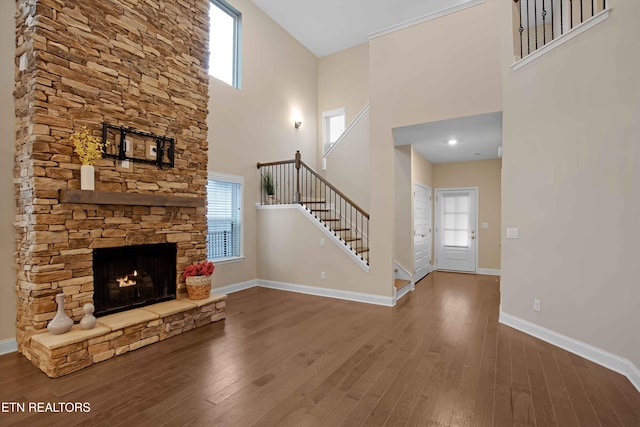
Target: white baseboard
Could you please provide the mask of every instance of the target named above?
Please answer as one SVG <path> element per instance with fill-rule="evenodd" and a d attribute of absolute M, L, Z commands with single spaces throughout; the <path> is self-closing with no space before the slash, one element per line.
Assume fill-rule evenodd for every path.
<path fill-rule="evenodd" d="M 346 300 L 390 307 L 394 305 L 393 297 L 388 297 L 370 294 L 339 290 L 315 287 L 311 286 L 288 283 L 258 279 L 258 286 L 268 288 L 294 292 L 318 296 L 327 297 Z"/>
<path fill-rule="evenodd" d="M 394 307 L 398 300 L 410 292 L 414 291 L 415 289 L 415 285 L 413 281 L 410 284 L 401 288 L 395 292 L 395 296 L 393 298 L 393 306 L 394 304 Z"/>
<path fill-rule="evenodd" d="M 482 268 L 478 268 L 477 270 L 477 274 L 484 275 L 493 275 L 500 276 L 501 274 L 501 270 L 499 269 L 492 269 Z"/>
<path fill-rule="evenodd" d="M 8 354 L 9 353 L 16 352 L 18 347 L 16 339 L 12 338 L 13 339 L 8 339 L 0 341 L 0 355 Z"/>
<path fill-rule="evenodd" d="M 228 294 L 248 289 L 258 286 L 258 281 L 254 279 L 249 281 L 243 282 L 238 283 L 230 285 L 212 289 L 212 293 L 223 294 Z"/>
<path fill-rule="evenodd" d="M 499 322 L 533 336 L 591 361 L 626 376 L 640 393 L 640 370 L 629 360 L 582 342 L 535 324 L 511 315 L 505 313 L 500 311 Z"/>

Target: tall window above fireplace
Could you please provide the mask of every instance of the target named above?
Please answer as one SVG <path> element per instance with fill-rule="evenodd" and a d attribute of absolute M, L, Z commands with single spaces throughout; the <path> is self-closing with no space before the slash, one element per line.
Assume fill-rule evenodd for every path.
<path fill-rule="evenodd" d="M 176 244 L 156 244 L 94 249 L 93 254 L 94 288 L 94 296 L 95 314 L 99 316 L 144 306 L 176 298 Z"/>

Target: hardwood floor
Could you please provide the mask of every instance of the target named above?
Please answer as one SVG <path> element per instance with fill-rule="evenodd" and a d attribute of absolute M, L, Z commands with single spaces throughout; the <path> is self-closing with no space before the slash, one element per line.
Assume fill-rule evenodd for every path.
<path fill-rule="evenodd" d="M 190 426 L 396 426 L 413 425 L 436 426 L 640 426 L 640 395 L 625 377 L 498 323 L 499 285 L 496 277 L 434 272 L 417 284 L 415 291 L 402 298 L 395 309 L 260 288 L 231 294 L 227 302 L 227 321 L 209 325 L 52 381 L 18 354 L 0 355 L 0 402 L 90 402 L 89 413 L 0 413 L 0 425 Z"/>

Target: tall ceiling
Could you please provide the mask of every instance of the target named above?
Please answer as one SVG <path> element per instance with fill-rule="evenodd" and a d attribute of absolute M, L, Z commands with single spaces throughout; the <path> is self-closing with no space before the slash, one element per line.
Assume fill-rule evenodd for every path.
<path fill-rule="evenodd" d="M 432 14 L 469 2 L 474 0 L 323 0 L 319 1 L 305 0 L 252 0 L 252 2 L 311 51 L 319 57 L 367 42 L 369 35 Z"/>
<path fill-rule="evenodd" d="M 469 5 L 477 4 L 480 0 L 323 0 L 319 1 L 305 0 L 252 0 L 253 3 L 316 55 L 320 57 L 367 42 L 369 38 L 394 28 L 401 28 L 413 22 L 421 22 L 423 18 L 451 12 Z M 430 123 L 426 123 L 394 129 L 395 145 L 412 144 L 417 152 L 434 163 L 441 163 L 493 159 L 498 158 L 498 148 L 501 144 L 502 112 L 497 112 Z M 453 137 L 459 141 L 455 146 L 448 145 L 447 141 Z"/>

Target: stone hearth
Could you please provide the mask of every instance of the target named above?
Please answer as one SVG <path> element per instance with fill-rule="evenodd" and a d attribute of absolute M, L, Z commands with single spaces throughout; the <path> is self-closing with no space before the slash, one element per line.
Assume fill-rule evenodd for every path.
<path fill-rule="evenodd" d="M 168 327 L 160 313 L 154 319 L 113 330 L 106 334 L 56 347 L 56 343 L 77 339 L 78 331 L 51 339 L 45 328 L 56 312 L 55 294 L 64 293 L 66 311 L 78 324 L 84 303 L 93 302 L 93 249 L 146 244 L 176 243 L 176 284 L 178 299 L 187 292 L 181 274 L 187 265 L 206 260 L 206 217 L 208 78 L 206 67 L 208 55 L 208 0 L 147 1 L 129 0 L 19 0 L 16 18 L 16 140 L 15 177 L 17 249 L 16 256 L 17 333 L 18 351 L 51 375 L 63 375 L 123 350 L 128 333 L 139 333 L 140 339 L 127 344 L 129 349 L 168 337 L 174 329 L 154 334 L 155 329 Z M 104 122 L 175 138 L 175 167 L 160 168 L 156 165 L 105 159 L 96 161 L 96 192 L 80 192 L 80 162 L 68 137 L 85 126 L 94 135 L 100 137 Z M 196 327 L 200 323 L 199 308 L 185 311 Z M 112 328 L 100 317 L 101 328 Z M 219 319 L 218 313 L 208 318 Z"/>
<path fill-rule="evenodd" d="M 163 340 L 193 329 L 225 318 L 225 305 L 226 295 L 213 295 L 209 298 L 201 300 L 180 299 L 160 303 L 99 318 L 96 327 L 90 330 L 83 330 L 76 324 L 69 333 L 58 335 L 45 333 L 33 336 L 31 348 L 32 362 L 49 376 L 55 378 Z"/>

